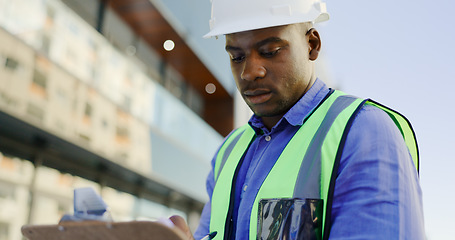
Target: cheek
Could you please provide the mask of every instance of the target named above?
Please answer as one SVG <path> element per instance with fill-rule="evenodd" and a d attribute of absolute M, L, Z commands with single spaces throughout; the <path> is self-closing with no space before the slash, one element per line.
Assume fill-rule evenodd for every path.
<path fill-rule="evenodd" d="M 232 70 L 232 75 L 234 79 L 234 81 L 238 90 L 241 91 L 241 89 L 243 81 L 241 81 L 240 74 L 236 71 L 233 69 Z"/>
<path fill-rule="evenodd" d="M 239 82 L 235 77 L 235 83 L 238 91 L 241 91 L 241 87 Z"/>
<path fill-rule="evenodd" d="M 235 64 L 231 63 L 230 68 L 231 66 L 231 72 L 236 82 L 238 81 L 240 77 L 241 71 L 239 64 Z"/>
<path fill-rule="evenodd" d="M 281 82 L 280 86 L 281 90 L 282 93 L 292 99 L 301 97 L 302 93 L 305 91 L 307 83 L 308 83 L 308 79 L 307 75 L 305 71 L 301 66 L 295 65 L 296 66 L 292 66 L 281 73 L 280 82 Z"/>
<path fill-rule="evenodd" d="M 240 89 L 240 85 L 241 83 L 240 78 L 238 74 L 235 73 L 237 72 L 232 71 L 232 75 L 234 79 L 236 85 L 238 89 Z"/>

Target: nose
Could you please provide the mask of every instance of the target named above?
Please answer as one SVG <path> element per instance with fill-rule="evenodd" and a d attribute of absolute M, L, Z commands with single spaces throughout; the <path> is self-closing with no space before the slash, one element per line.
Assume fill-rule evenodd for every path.
<path fill-rule="evenodd" d="M 264 78 L 267 72 L 260 59 L 256 57 L 251 56 L 244 61 L 243 69 L 241 75 L 241 79 L 247 81 L 253 81 Z"/>

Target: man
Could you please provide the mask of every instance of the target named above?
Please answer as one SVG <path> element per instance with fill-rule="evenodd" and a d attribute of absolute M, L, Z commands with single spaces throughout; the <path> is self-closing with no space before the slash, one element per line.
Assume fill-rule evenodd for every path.
<path fill-rule="evenodd" d="M 397 113 L 373 101 L 365 101 L 328 88 L 314 73 L 314 63 L 321 48 L 321 38 L 312 23 L 329 19 L 324 5 L 317 0 L 287 0 L 283 1 L 263 0 L 212 0 L 211 32 L 207 36 L 226 35 L 226 50 L 231 60 L 231 68 L 237 87 L 245 101 L 254 113 L 247 125 L 235 130 L 227 137 L 212 161 L 213 168 L 207 179 L 207 188 L 210 199 L 203 210 L 200 225 L 194 235 L 195 239 L 200 239 L 213 231 L 218 233 L 214 239 L 256 239 L 258 234 L 260 239 L 303 239 L 304 231 L 308 231 L 311 239 L 394 239 L 424 239 L 423 215 L 421 193 L 418 178 L 418 153 L 413 132 L 406 119 Z M 280 201 L 293 209 L 308 209 L 298 213 L 288 211 Z M 188 232 L 185 224 L 175 220 L 180 227 Z M 314 206 L 308 207 L 311 203 L 304 199 L 316 199 Z M 313 224 L 309 224 L 302 220 L 309 218 Z M 285 214 L 291 215 L 285 220 Z"/>

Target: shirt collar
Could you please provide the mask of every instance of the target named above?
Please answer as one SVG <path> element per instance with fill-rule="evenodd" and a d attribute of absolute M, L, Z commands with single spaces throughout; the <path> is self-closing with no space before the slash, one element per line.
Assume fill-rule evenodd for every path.
<path fill-rule="evenodd" d="M 312 86 L 304 95 L 278 122 L 272 129 L 272 131 L 279 125 L 283 122 L 283 118 L 288 123 L 293 126 L 299 126 L 303 125 L 303 122 L 307 115 L 313 111 L 329 92 L 330 90 L 322 80 L 317 79 Z M 255 130 L 257 134 L 260 134 L 269 132 L 267 128 L 264 125 L 260 117 L 259 117 L 254 114 L 249 121 L 250 126 Z"/>

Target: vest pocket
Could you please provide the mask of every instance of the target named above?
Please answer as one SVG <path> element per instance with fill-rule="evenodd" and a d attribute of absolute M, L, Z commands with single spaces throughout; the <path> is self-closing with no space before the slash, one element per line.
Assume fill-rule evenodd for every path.
<path fill-rule="evenodd" d="M 323 200 L 319 199 L 282 198 L 280 199 L 261 199 L 259 203 L 258 214 L 257 240 L 276 240 L 280 239 L 295 240 L 317 240 L 322 239 L 322 222 Z"/>

